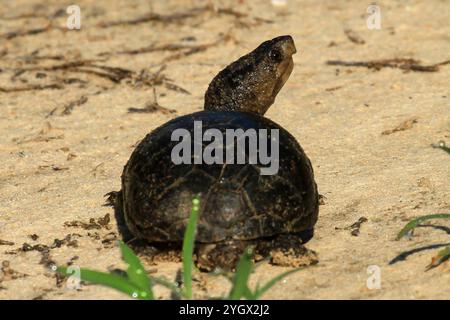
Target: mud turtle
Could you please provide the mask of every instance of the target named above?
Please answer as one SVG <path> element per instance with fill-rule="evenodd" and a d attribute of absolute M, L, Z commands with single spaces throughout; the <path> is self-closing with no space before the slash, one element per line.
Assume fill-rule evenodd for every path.
<path fill-rule="evenodd" d="M 297 52 L 291 36 L 281 36 L 264 42 L 253 51 L 229 65 L 212 80 L 205 94 L 205 110 L 176 118 L 154 130 L 141 141 L 132 154 L 122 173 L 122 188 L 117 199 L 126 225 L 133 236 L 151 243 L 181 243 L 190 212 L 193 196 L 199 196 L 201 204 L 196 240 L 197 266 L 207 270 L 217 267 L 233 269 L 244 248 L 253 245 L 259 258 L 280 253 L 293 261 L 304 261 L 305 254 L 311 256 L 311 252 L 301 246 L 313 236 L 313 229 L 318 217 L 318 195 L 312 167 L 308 158 L 293 136 L 279 125 L 263 116 L 288 78 L 293 68 L 292 55 Z M 198 160 L 198 154 L 186 151 L 184 163 L 173 161 L 173 151 L 181 140 L 173 139 L 173 131 L 181 132 L 183 137 L 194 137 L 197 123 L 201 123 L 203 132 L 212 129 L 225 135 L 231 129 L 242 129 L 241 133 L 253 129 L 260 134 L 260 129 L 270 130 L 266 142 L 278 143 L 278 159 L 274 159 L 279 170 L 272 174 L 261 174 L 268 165 L 259 159 L 252 164 L 250 147 L 245 147 L 245 162 L 233 161 L 207 163 Z M 220 148 L 211 153 L 213 157 L 230 146 L 215 136 L 214 142 Z M 213 138 L 193 139 L 192 145 L 198 144 L 205 151 Z M 242 137 L 237 136 L 230 141 L 235 142 Z M 257 154 L 262 150 L 258 143 Z"/>

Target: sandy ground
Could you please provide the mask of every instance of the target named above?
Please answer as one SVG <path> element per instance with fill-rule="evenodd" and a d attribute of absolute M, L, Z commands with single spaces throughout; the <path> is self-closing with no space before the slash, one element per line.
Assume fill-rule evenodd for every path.
<path fill-rule="evenodd" d="M 448 154 L 429 145 L 440 140 L 450 142 L 450 65 L 443 65 L 435 72 L 410 72 L 396 68 L 373 69 L 326 65 L 327 60 L 361 61 L 397 58 L 414 58 L 429 66 L 450 59 L 450 3 L 446 1 L 380 1 L 382 29 L 370 31 L 366 26 L 366 8 L 371 3 L 358 1 L 289 1 L 285 8 L 274 8 L 269 1 L 229 1 L 216 4 L 216 10 L 187 10 L 207 3 L 196 1 L 77 1 L 82 13 L 81 30 L 66 30 L 65 4 L 59 1 L 1 1 L 0 3 L 0 261 L 5 261 L 0 276 L 0 299 L 123 299 L 124 295 L 103 287 L 84 285 L 78 290 L 69 289 L 46 266 L 51 263 L 76 265 L 103 270 L 123 267 L 115 242 L 117 231 L 115 223 L 102 218 L 114 211 L 105 205 L 104 193 L 120 189 L 120 174 L 135 144 L 154 128 L 177 116 L 200 110 L 208 83 L 218 71 L 265 40 L 281 34 L 294 36 L 299 53 L 294 56 L 295 66 L 293 73 L 266 116 L 280 124 L 296 137 L 312 161 L 320 193 L 325 196 L 314 237 L 307 246 L 319 254 L 319 263 L 287 278 L 263 297 L 275 299 L 450 299 L 450 261 L 428 271 L 424 269 L 440 247 L 450 243 L 450 224 L 439 220 L 418 229 L 410 240 L 395 241 L 395 235 L 410 218 L 425 214 L 450 212 L 450 159 Z M 229 283 L 223 278 L 199 274 L 195 283 L 198 298 L 223 294 Z M 173 279 L 180 262 L 147 263 L 148 270 Z M 252 283 L 266 280 L 287 269 L 264 263 L 253 276 Z M 381 288 L 371 290 L 366 287 L 369 265 L 377 265 L 381 273 Z M 152 86 L 156 89 L 158 106 L 152 113 L 129 113 L 128 108 L 141 108 L 154 101 Z M 367 218 L 356 237 L 346 228 L 363 217 Z M 167 291 L 157 289 L 158 298 L 168 298 Z M 119 67 L 127 70 L 100 68 L 95 66 Z M 167 67 L 156 76 L 162 65 Z"/>

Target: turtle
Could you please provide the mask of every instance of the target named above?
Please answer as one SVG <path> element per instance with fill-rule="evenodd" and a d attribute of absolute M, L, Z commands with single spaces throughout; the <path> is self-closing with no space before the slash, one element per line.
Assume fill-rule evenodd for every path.
<path fill-rule="evenodd" d="M 318 262 L 314 251 L 305 248 L 304 244 L 312 238 L 319 211 L 319 197 L 311 162 L 297 141 L 287 130 L 264 116 L 293 70 L 293 56 L 297 51 L 291 35 L 283 35 L 261 43 L 257 48 L 227 66 L 215 76 L 207 88 L 204 99 L 204 110 L 172 119 L 151 132 L 136 146 L 124 168 L 121 178 L 122 188 L 115 196 L 116 216 L 123 234 L 153 245 L 181 245 L 191 210 L 192 199 L 197 196 L 200 200 L 199 214 L 195 242 L 195 260 L 199 269 L 209 271 L 218 268 L 234 270 L 243 251 L 249 247 L 253 249 L 255 260 L 268 258 L 273 264 L 292 265 L 310 264 Z M 213 129 L 225 135 L 230 129 L 245 132 L 252 129 L 258 132 L 270 131 L 267 140 L 275 141 L 278 145 L 277 171 L 272 174 L 261 174 L 266 164 L 261 161 L 250 161 L 250 148 L 245 148 L 244 162 L 230 161 L 207 163 L 186 152 L 188 161 L 181 163 L 173 161 L 173 151 L 179 141 L 173 138 L 173 134 L 177 129 L 189 136 L 195 135 L 195 125 L 200 122 L 204 130 Z M 209 145 L 207 141 L 193 141 L 204 149 Z M 261 147 L 258 143 L 258 153 Z"/>

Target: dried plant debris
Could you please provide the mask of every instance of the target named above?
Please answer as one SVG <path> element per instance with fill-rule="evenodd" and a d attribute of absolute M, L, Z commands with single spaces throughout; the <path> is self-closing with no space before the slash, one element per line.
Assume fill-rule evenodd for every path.
<path fill-rule="evenodd" d="M 340 89 L 344 86 L 333 86 L 335 87 L 326 88 L 325 91 L 332 92 Z"/>
<path fill-rule="evenodd" d="M 365 67 L 369 69 L 380 70 L 383 68 L 395 68 L 400 69 L 405 71 L 424 72 L 435 72 L 439 71 L 440 66 L 450 64 L 450 60 L 443 61 L 435 64 L 429 65 L 422 65 L 420 60 L 405 58 L 395 58 L 393 59 L 387 59 L 364 61 L 351 61 L 331 60 L 326 62 L 327 65 L 350 67 Z"/>
<path fill-rule="evenodd" d="M 69 261 L 66 262 L 68 263 L 66 263 L 68 266 L 73 265 L 74 262 L 79 259 L 79 256 L 74 256 L 72 257 L 71 257 Z"/>
<path fill-rule="evenodd" d="M 46 12 L 38 9 L 46 9 L 48 8 L 41 7 L 37 7 L 37 10 L 35 10 L 31 12 L 7 16 L 9 15 L 0 16 L 0 20 L 18 20 L 22 19 L 41 18 L 48 19 L 48 20 L 66 15 L 66 13 L 65 9 L 59 9 L 55 10 L 51 15 Z"/>
<path fill-rule="evenodd" d="M 19 30 L 8 32 L 1 34 L 0 35 L 0 39 L 5 39 L 9 40 L 14 38 L 19 37 L 30 35 L 34 35 L 49 31 L 52 27 L 50 25 L 46 25 L 48 26 L 38 28 L 34 28 L 26 30 Z"/>
<path fill-rule="evenodd" d="M 84 104 L 88 101 L 88 97 L 85 95 L 84 95 L 79 98 L 75 100 L 71 101 L 63 106 L 61 111 L 58 112 L 58 107 L 53 109 L 46 117 L 54 115 L 57 113 L 60 115 L 70 115 L 75 107 L 80 106 Z"/>
<path fill-rule="evenodd" d="M 130 113 L 151 113 L 160 112 L 164 114 L 171 114 L 176 113 L 176 110 L 171 109 L 160 106 L 158 103 L 153 102 L 149 102 L 142 108 L 129 108 L 128 111 Z"/>
<path fill-rule="evenodd" d="M 195 44 L 194 40 L 187 43 L 183 39 L 181 43 L 152 44 L 151 45 L 134 49 L 124 50 L 116 52 L 115 54 L 120 54 L 133 55 L 150 53 L 155 52 L 175 52 L 175 53 L 166 57 L 162 61 L 162 63 L 175 60 L 194 54 L 206 51 L 208 49 L 229 41 L 233 39 L 230 32 L 219 34 L 216 40 L 208 43 L 200 44 Z M 113 53 L 107 52 L 103 52 L 98 55 L 101 56 L 108 56 Z"/>
<path fill-rule="evenodd" d="M 31 245 L 27 243 L 23 243 L 22 247 L 19 249 L 23 252 L 35 251 L 42 252 L 46 251 L 50 249 L 61 248 L 62 246 L 73 247 L 78 247 L 78 241 L 77 239 L 82 236 L 81 235 L 75 234 L 68 234 L 62 239 L 54 239 L 53 243 L 49 245 L 41 244 Z"/>
<path fill-rule="evenodd" d="M 54 260 L 51 257 L 49 248 L 39 252 L 41 253 L 41 260 L 40 258 L 39 264 L 42 265 L 47 266 L 45 267 L 50 268 L 56 264 Z"/>
<path fill-rule="evenodd" d="M 204 13 L 207 9 L 207 7 L 200 7 L 194 8 L 184 11 L 174 13 L 166 15 L 150 12 L 138 17 L 133 18 L 129 19 L 112 21 L 104 22 L 103 21 L 97 24 L 97 27 L 105 28 L 128 25 L 139 25 L 139 24 L 152 22 L 168 24 L 169 23 L 179 23 L 186 19 L 194 17 Z"/>
<path fill-rule="evenodd" d="M 76 238 L 82 237 L 80 235 L 76 234 L 67 234 L 66 237 L 60 240 L 61 239 L 55 239 L 53 243 L 53 244 L 50 245 L 50 249 L 59 248 L 63 246 L 72 247 L 78 247 L 78 241 Z"/>
<path fill-rule="evenodd" d="M 23 243 L 21 247 L 15 250 L 14 249 L 14 253 L 23 252 L 28 252 L 35 251 L 40 252 L 47 251 L 49 250 L 49 246 L 44 244 L 39 244 L 31 245 L 27 243 Z M 12 253 L 11 251 L 10 253 Z"/>
<path fill-rule="evenodd" d="M 68 62 L 47 66 L 36 66 L 14 69 L 14 74 L 11 79 L 12 82 L 19 76 L 29 72 L 33 72 L 38 73 L 63 71 L 77 73 L 84 73 L 107 79 L 116 84 L 120 83 L 124 80 L 127 80 L 127 83 L 137 88 L 143 87 L 164 86 L 166 89 L 185 94 L 190 94 L 187 90 L 175 84 L 172 79 L 166 76 L 163 72 L 167 66 L 162 65 L 158 71 L 154 73 L 146 70 L 135 71 L 123 68 L 104 65 L 99 65 L 97 60 L 80 60 L 76 61 Z M 4 88 L 0 87 L 0 92 L 9 92 L 34 90 L 55 89 L 64 89 L 63 83 L 70 84 L 76 82 L 86 82 L 73 77 L 69 78 L 65 77 L 63 80 L 53 84 L 45 85 L 30 85 L 22 87 Z M 87 94 L 65 105 L 59 115 L 66 115 L 70 114 L 74 107 L 81 105 L 87 102 Z M 104 89 L 94 93 L 93 95 L 99 94 L 109 88 Z M 49 115 L 52 115 L 58 110 L 54 109 Z"/>
<path fill-rule="evenodd" d="M 41 49 L 36 49 L 29 54 L 22 56 L 17 56 L 13 58 L 16 60 L 22 61 L 30 64 L 34 64 L 42 60 L 52 60 L 61 61 L 66 59 L 67 58 L 63 55 L 39 55 Z"/>
<path fill-rule="evenodd" d="M 6 252 L 4 253 L 14 255 L 23 252 L 28 252 L 35 251 L 41 253 L 41 259 L 39 263 L 48 267 L 49 267 L 55 264 L 50 255 L 51 250 L 65 246 L 74 248 L 78 248 L 78 238 L 82 237 L 81 235 L 74 233 L 68 234 L 62 239 L 54 239 L 53 243 L 49 245 L 40 243 L 32 245 L 28 243 L 23 243 L 22 246 L 14 250 Z M 38 239 L 35 236 L 34 239 Z"/>
<path fill-rule="evenodd" d="M 128 26 L 139 25 L 145 23 L 179 24 L 188 19 L 193 18 L 199 18 L 199 23 L 206 21 L 205 16 L 209 14 L 210 18 L 216 18 L 223 15 L 231 16 L 236 19 L 234 24 L 238 27 L 243 27 L 248 28 L 260 25 L 266 23 L 272 23 L 275 21 L 258 17 L 254 17 L 242 12 L 237 11 L 231 8 L 216 8 L 210 4 L 202 7 L 195 7 L 182 11 L 169 14 L 162 14 L 151 12 L 130 19 L 110 21 L 103 21 L 91 27 L 98 28 L 107 28 L 121 26 Z M 0 20 L 12 20 L 34 18 L 43 18 L 47 20 L 45 25 L 40 27 L 10 31 L 0 34 L 0 39 L 10 40 L 19 37 L 36 35 L 54 30 L 59 30 L 65 33 L 68 29 L 59 25 L 53 21 L 60 16 L 65 14 L 65 10 L 57 10 L 54 14 L 48 15 L 41 13 L 28 13 L 12 17 L 0 17 Z M 85 26 L 82 28 L 89 28 L 89 26 Z"/>
<path fill-rule="evenodd" d="M 160 112 L 164 114 L 169 114 L 176 113 L 176 110 L 170 109 L 163 107 L 157 102 L 157 97 L 156 90 L 153 86 L 153 97 L 154 95 L 153 101 L 151 101 L 147 102 L 143 108 L 129 108 L 128 111 L 130 113 L 149 113 Z"/>
<path fill-rule="evenodd" d="M 32 235 L 28 235 L 28 236 L 31 240 L 36 241 L 40 238 L 39 237 L 37 234 L 30 234 Z"/>
<path fill-rule="evenodd" d="M 343 30 L 348 39 L 352 42 L 360 45 L 365 44 L 365 40 L 359 35 L 354 31 L 351 29 L 347 28 Z"/>
<path fill-rule="evenodd" d="M 47 142 L 53 140 L 59 139 L 63 139 L 65 135 L 59 132 L 63 131 L 59 128 L 56 128 L 52 126 L 50 122 L 46 121 L 43 128 L 36 134 L 27 135 L 21 138 L 14 138 L 11 140 L 17 144 L 22 144 L 32 142 Z"/>
<path fill-rule="evenodd" d="M 107 214 L 103 217 L 99 218 L 95 219 L 96 218 L 91 218 L 87 223 L 85 222 L 76 220 L 70 221 L 65 222 L 64 225 L 66 227 L 76 227 L 88 230 L 98 229 L 97 230 L 104 228 L 108 230 L 112 227 L 109 225 L 110 221 L 110 216 L 111 215 Z"/>
<path fill-rule="evenodd" d="M 162 65 L 157 71 L 153 73 L 146 70 L 142 70 L 138 73 L 134 75 L 130 81 L 133 86 L 139 88 L 144 86 L 153 88 L 156 86 L 164 86 L 166 89 L 174 91 L 185 94 L 190 94 L 190 92 L 183 88 L 173 83 L 173 80 L 167 77 L 163 72 L 166 69 L 167 65 Z"/>
<path fill-rule="evenodd" d="M 34 12 L 28 12 L 30 13 L 25 13 L 12 16 L 0 16 L 0 20 L 5 20 L 7 21 L 24 19 L 37 18 L 47 18 L 47 16 L 43 14 L 41 14 Z"/>
<path fill-rule="evenodd" d="M 12 246 L 16 243 L 10 241 L 2 240 L 0 238 L 0 246 L 4 245 L 7 246 Z"/>
<path fill-rule="evenodd" d="M 192 45 L 181 43 L 175 44 L 177 43 L 170 43 L 168 44 L 152 44 L 148 46 L 142 47 L 135 49 L 124 50 L 116 52 L 116 54 L 125 55 L 134 55 L 148 53 L 166 51 L 177 51 L 186 49 L 190 49 L 194 46 Z M 98 54 L 99 56 L 103 56 L 112 55 L 112 53 L 108 51 L 109 52 L 103 52 Z"/>
<path fill-rule="evenodd" d="M 49 289 L 43 289 L 42 288 L 41 293 L 40 293 L 32 298 L 30 299 L 33 300 L 43 300 L 47 298 L 48 293 L 50 293 L 55 290 L 53 289 L 47 288 Z"/>
<path fill-rule="evenodd" d="M 60 26 L 56 23 L 52 23 L 54 19 L 64 16 L 66 13 L 65 9 L 57 9 L 54 13 L 49 15 L 44 13 L 37 13 L 35 12 L 27 13 L 15 16 L 5 17 L 0 17 L 0 20 L 14 20 L 36 18 L 42 18 L 47 20 L 45 26 L 35 28 L 16 30 L 7 32 L 0 35 L 0 39 L 3 38 L 9 40 L 19 37 L 34 35 L 40 34 L 52 30 L 59 30 L 64 32 L 68 31 L 66 27 Z"/>
<path fill-rule="evenodd" d="M 0 87 L 0 92 L 8 93 L 12 92 L 31 91 L 41 90 L 54 89 L 63 89 L 63 86 L 60 84 L 51 84 L 47 85 L 31 85 L 19 87 L 13 87 L 7 88 L 9 87 Z"/>
<path fill-rule="evenodd" d="M 109 232 L 111 233 L 106 234 L 101 241 L 104 246 L 107 247 L 111 247 L 115 245 L 116 244 L 116 240 L 118 240 L 118 236 L 117 233 L 113 232 Z"/>
<path fill-rule="evenodd" d="M 44 171 L 50 169 L 52 171 L 65 171 L 70 169 L 68 167 L 64 167 L 53 164 L 51 165 L 39 165 L 38 168 L 38 172 Z"/>
<path fill-rule="evenodd" d="M 46 116 L 46 118 L 56 115 L 62 116 L 69 115 L 71 114 L 75 107 L 80 106 L 88 102 L 89 96 L 95 96 L 100 94 L 108 90 L 110 88 L 103 88 L 101 89 L 96 91 L 92 93 L 86 94 L 83 95 L 78 98 L 67 103 L 62 106 L 59 106 L 52 109 Z M 76 154 L 72 156 L 76 157 Z"/>
<path fill-rule="evenodd" d="M 248 14 L 241 12 L 235 10 L 231 8 L 216 8 L 215 11 L 217 15 L 228 15 L 232 16 L 236 18 L 235 25 L 238 27 L 242 27 L 247 28 L 254 27 L 258 26 L 262 24 L 270 24 L 275 22 L 272 20 L 259 17 L 255 16 L 249 16 Z"/>
<path fill-rule="evenodd" d="M 116 242 L 119 238 L 117 233 L 115 232 L 110 232 L 106 234 L 102 235 L 99 232 L 95 231 L 89 231 L 88 233 L 87 231 L 87 235 L 90 239 L 101 242 L 103 248 L 111 248 L 115 246 Z"/>
<path fill-rule="evenodd" d="M 66 71 L 82 73 L 86 73 L 95 75 L 99 77 L 105 78 L 113 82 L 118 83 L 122 80 L 126 78 L 130 78 L 133 73 L 133 71 L 124 68 L 101 65 L 97 64 L 100 60 L 78 60 L 47 66 L 36 66 L 16 69 L 15 77 L 17 77 L 17 73 L 22 74 L 26 72 L 41 72 L 45 71 L 49 72 L 56 71 Z"/>
<path fill-rule="evenodd" d="M 231 40 L 233 40 L 237 43 L 231 35 L 229 30 L 227 33 L 223 33 L 219 34 L 219 36 L 215 41 L 205 44 L 197 45 L 178 52 L 171 55 L 163 59 L 163 63 L 165 62 L 177 60 L 184 57 L 190 56 L 190 55 L 205 51 L 208 49 L 223 43 L 225 43 Z"/>
<path fill-rule="evenodd" d="M 194 41 L 188 41 L 187 44 L 185 40 L 180 43 L 154 44 L 147 46 L 134 49 L 126 50 L 119 51 L 115 53 L 107 52 L 103 52 L 98 55 L 100 56 L 108 56 L 112 54 L 120 54 L 133 55 L 150 53 L 155 52 L 174 52 L 174 53 L 164 58 L 161 63 L 172 61 L 198 53 L 206 51 L 208 49 L 229 41 L 232 40 L 236 43 L 237 41 L 232 37 L 230 29 L 227 33 L 220 33 L 216 40 L 208 43 L 200 44 L 194 44 Z"/>
<path fill-rule="evenodd" d="M 100 22 L 96 27 L 105 28 L 128 25 L 137 25 L 145 23 L 157 23 L 168 24 L 175 23 L 179 24 L 185 20 L 200 17 L 204 21 L 205 14 L 210 14 L 212 18 L 222 15 L 227 15 L 236 18 L 238 22 L 244 26 L 252 26 L 259 25 L 263 23 L 271 23 L 274 21 L 257 17 L 251 17 L 245 13 L 237 11 L 231 8 L 214 8 L 214 6 L 206 5 L 206 6 L 190 8 L 190 9 L 165 15 L 151 12 L 145 14 L 141 16 L 129 19 L 104 22 Z M 244 19 L 251 20 L 247 23 Z"/>
<path fill-rule="evenodd" d="M 1 264 L 0 273 L 0 283 L 4 281 L 13 280 L 20 278 L 23 278 L 28 276 L 27 274 L 21 273 L 11 268 L 10 263 L 8 260 L 4 260 Z"/>
<path fill-rule="evenodd" d="M 338 227 L 335 227 L 336 230 L 350 230 L 350 234 L 353 236 L 357 236 L 360 234 L 360 230 L 361 226 L 363 223 L 368 221 L 369 220 L 365 217 L 360 217 L 356 222 L 351 225 L 347 227 L 342 228 Z"/>
<path fill-rule="evenodd" d="M 67 31 L 67 28 L 56 25 L 51 22 L 56 18 L 62 17 L 66 15 L 66 10 L 62 8 L 56 10 L 51 14 L 44 12 L 39 12 L 35 11 L 21 14 L 13 16 L 4 16 L 0 17 L 0 21 L 3 20 L 15 20 L 36 18 L 45 19 L 46 21 L 46 25 L 42 27 L 28 29 L 22 30 L 17 30 L 0 34 L 0 38 L 11 39 L 24 36 L 33 35 L 39 34 L 53 29 L 57 29 L 63 31 Z M 47 8 L 44 9 L 47 10 Z"/>
<path fill-rule="evenodd" d="M 418 122 L 418 119 L 416 118 L 413 118 L 406 120 L 401 123 L 393 129 L 386 130 L 381 133 L 383 135 L 389 135 L 396 132 L 403 131 L 407 130 L 412 128 L 414 124 Z"/>

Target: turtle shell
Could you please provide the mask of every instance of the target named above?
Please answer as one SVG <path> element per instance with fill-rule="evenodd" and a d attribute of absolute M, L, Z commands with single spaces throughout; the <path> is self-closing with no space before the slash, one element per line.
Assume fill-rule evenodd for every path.
<path fill-rule="evenodd" d="M 201 111 L 174 119 L 156 129 L 145 137 L 135 149 L 124 169 L 122 179 L 123 210 L 127 226 L 136 237 L 152 242 L 181 242 L 191 210 L 193 196 L 199 196 L 201 203 L 197 230 L 196 241 L 205 243 L 218 242 L 230 239 L 247 240 L 273 236 L 277 234 L 299 232 L 313 229 L 318 217 L 318 194 L 311 164 L 304 152 L 293 136 L 276 123 L 264 117 L 252 113 L 234 112 Z M 195 153 L 192 153 L 191 164 L 175 164 L 171 159 L 172 150 L 180 142 L 171 140 L 172 132 L 177 129 L 185 129 L 194 137 L 194 121 L 201 121 L 203 132 L 209 128 L 219 129 L 224 135 L 227 129 L 278 129 L 279 157 L 279 168 L 277 174 L 261 175 L 261 168 L 268 167 L 259 161 L 255 164 L 230 164 L 194 164 Z M 202 142 L 203 149 L 212 142 Z"/>

